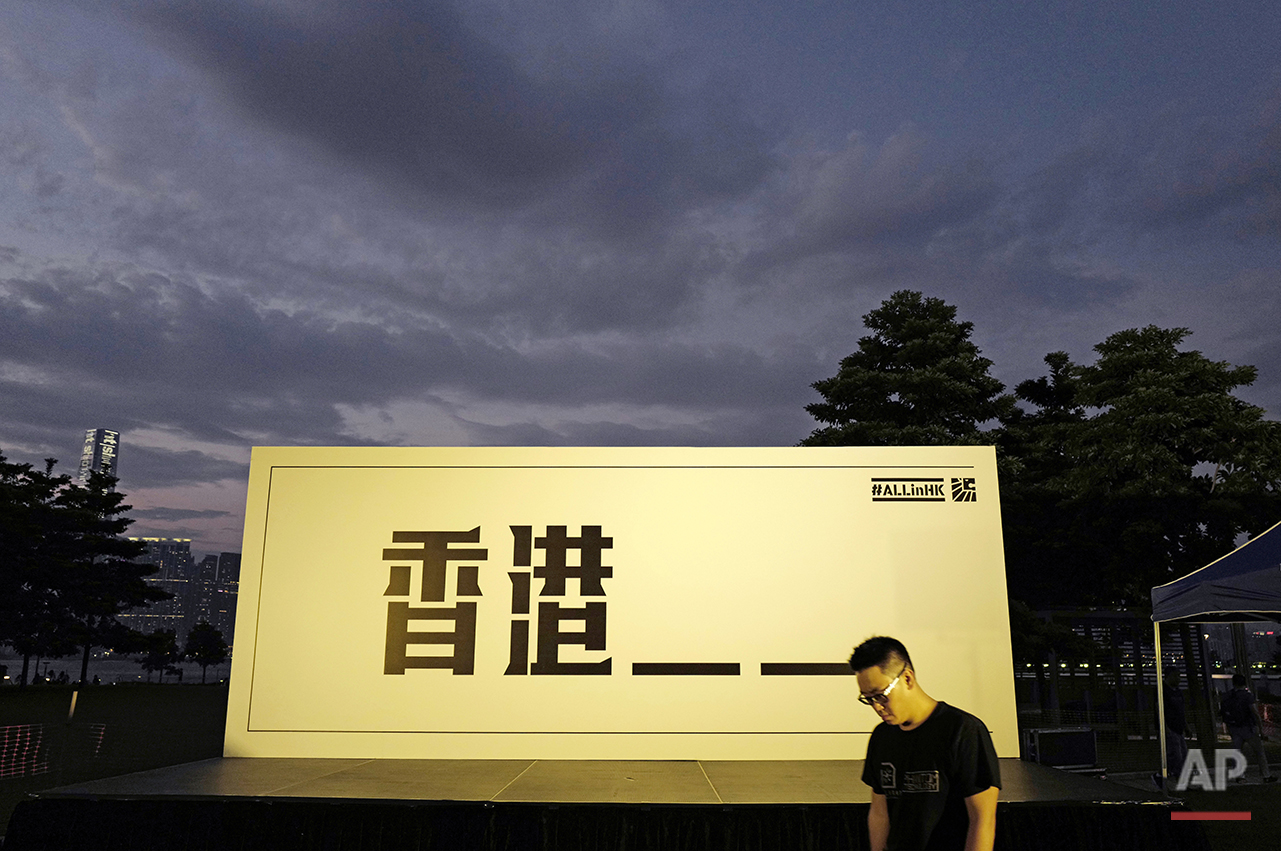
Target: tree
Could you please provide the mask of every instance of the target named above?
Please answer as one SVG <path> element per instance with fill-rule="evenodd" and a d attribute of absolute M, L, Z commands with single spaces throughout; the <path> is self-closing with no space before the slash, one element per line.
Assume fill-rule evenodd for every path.
<path fill-rule="evenodd" d="M 1095 586 L 1090 570 L 1064 568 L 1079 564 L 1083 555 L 1064 532 L 1064 509 L 1070 501 L 1069 475 L 1076 460 L 1071 445 L 1079 441 L 1087 416 L 1080 390 L 1080 368 L 1063 352 L 1053 352 L 1045 357 L 1050 375 L 1022 382 L 1015 387 L 1015 397 L 1033 406 L 1030 411 L 1017 407 L 1009 410 L 997 435 L 1003 533 L 1010 596 L 1038 608 L 1053 605 L 1081 605 L 1092 599 Z"/>
<path fill-rule="evenodd" d="M 205 684 L 207 667 L 220 664 L 228 659 L 228 647 L 220 630 L 202 620 L 189 632 L 183 653 L 184 657 L 194 661 L 202 667 L 202 684 Z"/>
<path fill-rule="evenodd" d="M 992 364 L 970 340 L 973 323 L 956 321 L 956 308 L 936 298 L 905 290 L 897 292 L 862 319 L 872 333 L 858 340 L 858 350 L 842 360 L 836 376 L 812 384 L 825 400 L 805 407 L 823 426 L 800 443 L 809 446 L 856 445 L 946 445 L 979 443 L 986 440 L 980 426 L 1003 415 L 1014 406 L 1012 397 L 1002 395 L 1005 386 L 987 372 Z"/>
<path fill-rule="evenodd" d="M 115 478 L 95 471 L 85 485 L 73 484 L 68 476 L 52 473 L 57 461 L 48 458 L 43 473 L 26 464 L 10 464 L 0 455 L 0 568 L 0 637 L 24 655 L 24 681 L 31 655 L 60 656 L 83 649 L 81 681 L 85 681 L 92 646 L 109 646 L 122 635 L 114 616 L 125 609 L 168 598 L 167 593 L 147 585 L 143 578 L 156 570 L 153 565 L 135 564 L 132 560 L 145 552 L 145 545 L 121 537 L 131 523 L 123 495 L 114 490 Z"/>
<path fill-rule="evenodd" d="M 180 670 L 176 664 L 182 657 L 178 649 L 175 630 L 162 628 L 155 630 L 146 636 L 141 653 L 140 665 L 148 674 L 148 683 L 152 672 L 159 672 L 159 678 L 161 683 L 165 674 L 179 674 Z"/>
<path fill-rule="evenodd" d="M 144 577 L 156 571 L 155 565 L 136 563 L 132 560 L 147 552 L 145 543 L 121 537 L 133 521 L 124 514 L 132 507 L 122 503 L 125 496 L 114 489 L 116 478 L 94 470 L 84 486 L 72 486 L 63 490 L 58 496 L 63 522 L 62 530 L 63 592 L 65 606 L 75 620 L 78 643 L 83 649 L 80 682 L 86 681 L 92 646 L 106 646 L 116 633 L 117 623 L 114 616 L 125 610 L 169 598 L 170 594 L 145 583 Z"/>
<path fill-rule="evenodd" d="M 1011 600 L 1009 610 L 1012 656 L 1016 665 L 1031 666 L 1036 678 L 1040 693 L 1045 694 L 1048 686 L 1052 685 L 1052 706 L 1057 707 L 1057 684 L 1059 672 L 1059 662 L 1092 663 L 1105 650 L 1092 640 L 1078 634 L 1067 626 L 1039 616 L 1020 600 Z"/>
<path fill-rule="evenodd" d="M 60 657 L 75 651 L 77 645 L 70 634 L 72 622 L 61 602 L 58 588 L 59 564 L 47 550 L 56 522 L 56 496 L 71 483 L 68 476 L 53 476 L 54 459 L 47 459 L 43 472 L 28 464 L 11 463 L 0 453 L 0 642 L 8 643 L 23 656 L 23 668 L 19 683 L 28 684 L 31 657 Z"/>
<path fill-rule="evenodd" d="M 1001 481 L 1011 593 L 1034 605 L 1047 603 L 1148 605 L 1150 589 L 1194 570 L 1233 549 L 1240 535 L 1263 532 L 1281 516 L 1281 423 L 1265 420 L 1263 410 L 1236 397 L 1232 392 L 1255 381 L 1255 368 L 1212 361 L 1199 352 L 1178 349 L 1189 330 L 1149 327 L 1118 332 L 1094 348 L 1099 357 L 1092 366 L 1076 366 L 1062 352 L 1047 357 L 1051 375 L 1018 385 L 1015 393 L 1034 410 L 1010 415 L 1001 435 L 1001 449 L 1014 476 Z"/>

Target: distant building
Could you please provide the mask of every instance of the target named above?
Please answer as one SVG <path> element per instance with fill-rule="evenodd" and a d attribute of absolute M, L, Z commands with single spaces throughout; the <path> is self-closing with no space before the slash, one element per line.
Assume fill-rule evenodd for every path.
<path fill-rule="evenodd" d="M 217 584 L 213 600 L 210 623 L 222 632 L 223 638 L 230 647 L 233 643 L 241 559 L 241 553 L 223 552 L 218 558 Z"/>
<path fill-rule="evenodd" d="M 77 479 L 81 484 L 86 483 L 91 471 L 98 471 L 117 476 L 120 432 L 103 428 L 86 430 Z"/>
<path fill-rule="evenodd" d="M 218 560 L 218 582 L 234 587 L 238 586 L 241 561 L 241 554 L 232 552 L 222 552 Z"/>
<path fill-rule="evenodd" d="M 144 537 L 129 537 L 130 541 L 140 541 L 147 544 L 147 551 L 140 559 L 157 567 L 159 571 L 147 580 L 190 581 L 193 577 L 193 563 L 190 548 L 192 539 L 182 538 Z"/>
<path fill-rule="evenodd" d="M 147 552 L 139 557 L 140 561 L 154 565 L 158 568 L 157 572 L 143 579 L 147 584 L 172 594 L 170 599 L 133 609 L 118 616 L 120 622 L 143 633 L 151 633 L 158 629 L 174 629 L 181 645 L 189 629 L 188 614 L 192 609 L 191 599 L 193 566 L 190 549 L 191 539 L 180 538 L 130 537 L 131 541 L 141 541 L 147 544 Z"/>
<path fill-rule="evenodd" d="M 241 554 L 230 552 L 206 556 L 196 564 L 190 551 L 191 539 L 180 538 L 138 537 L 129 539 L 146 543 L 148 550 L 139 560 L 155 565 L 159 570 L 144 581 L 173 595 L 171 599 L 133 609 L 118 616 L 120 622 L 143 633 L 150 633 L 157 629 L 174 629 L 181 648 L 191 628 L 201 622 L 206 622 L 218 629 L 229 647 L 233 642 Z"/>
<path fill-rule="evenodd" d="M 207 555 L 195 568 L 192 584 L 192 605 L 189 619 L 192 626 L 203 621 L 214 625 L 215 599 L 218 583 L 218 555 Z"/>

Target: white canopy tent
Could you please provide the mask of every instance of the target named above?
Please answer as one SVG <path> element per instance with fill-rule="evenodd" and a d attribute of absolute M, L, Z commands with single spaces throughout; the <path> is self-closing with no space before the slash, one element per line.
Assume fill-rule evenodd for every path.
<path fill-rule="evenodd" d="M 1165 712 L 1160 627 L 1162 622 L 1235 623 L 1266 621 L 1281 621 L 1281 532 L 1278 523 L 1231 552 L 1186 576 L 1152 589 L 1152 617 L 1154 624 L 1158 687 L 1158 710 L 1160 731 L 1162 776 L 1166 774 Z"/>

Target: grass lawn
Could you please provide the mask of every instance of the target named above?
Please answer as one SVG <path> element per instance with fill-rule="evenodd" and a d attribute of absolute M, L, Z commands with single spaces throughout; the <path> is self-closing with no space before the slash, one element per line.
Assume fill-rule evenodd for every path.
<path fill-rule="evenodd" d="M 226 685 L 101 685 L 80 690 L 73 719 L 67 723 L 72 693 L 70 686 L 6 687 L 0 690 L 0 728 L 31 724 L 42 725 L 43 742 L 25 766 L 0 769 L 0 836 L 4 831 L 13 807 L 29 793 L 66 784 L 221 756 L 227 703 Z"/>

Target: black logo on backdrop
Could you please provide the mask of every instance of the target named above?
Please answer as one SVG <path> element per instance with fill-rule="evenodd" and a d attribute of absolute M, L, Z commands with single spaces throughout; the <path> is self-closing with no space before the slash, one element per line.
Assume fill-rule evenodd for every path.
<path fill-rule="evenodd" d="M 946 502 L 943 477 L 936 478 L 872 478 L 872 502 Z"/>
<path fill-rule="evenodd" d="M 957 502 L 977 502 L 977 492 L 974 478 L 951 478 L 952 501 Z"/>
<path fill-rule="evenodd" d="M 946 486 L 947 480 L 942 477 L 910 477 L 906 478 L 872 478 L 871 483 L 871 497 L 873 502 L 947 502 L 948 498 Z M 974 478 L 954 478 L 950 479 L 951 502 L 977 502 L 977 493 Z"/>

